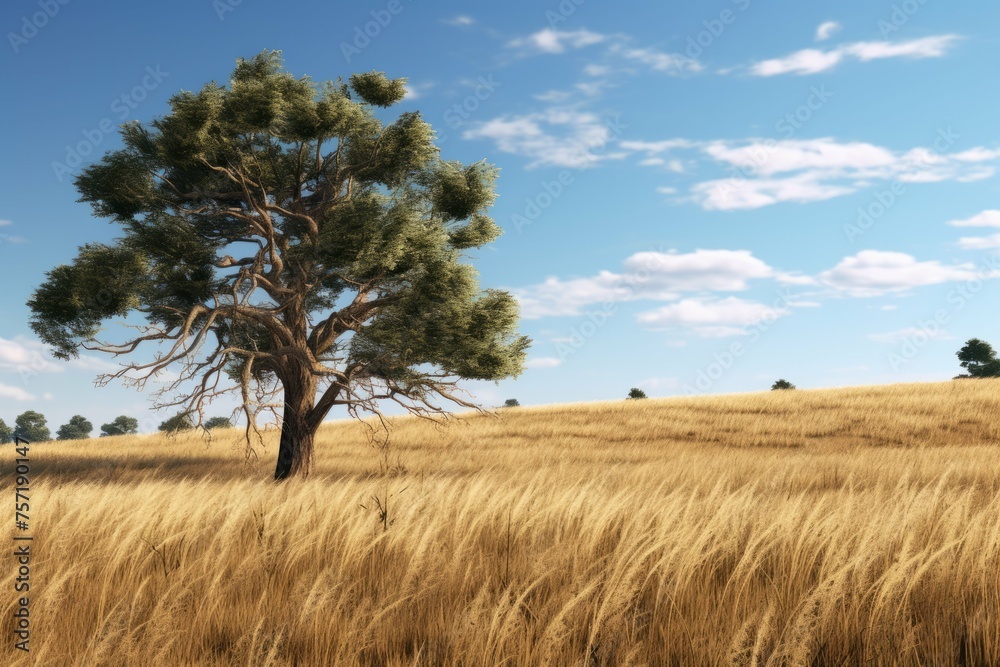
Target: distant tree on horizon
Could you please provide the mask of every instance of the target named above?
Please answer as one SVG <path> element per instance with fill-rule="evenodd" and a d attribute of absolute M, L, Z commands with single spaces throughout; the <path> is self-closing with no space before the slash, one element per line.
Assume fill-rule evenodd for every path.
<path fill-rule="evenodd" d="M 57 440 L 71 440 L 86 439 L 90 437 L 90 434 L 93 430 L 93 424 L 81 415 L 75 415 L 70 418 L 69 422 L 59 427 L 57 431 Z"/>
<path fill-rule="evenodd" d="M 124 435 L 132 435 L 138 433 L 139 421 L 135 418 L 122 415 L 112 421 L 101 426 L 101 437 Z"/>
<path fill-rule="evenodd" d="M 42 442 L 51 440 L 51 433 L 47 426 L 47 420 L 40 412 L 29 410 L 16 417 L 13 437 L 22 439 L 32 442 Z"/>
<path fill-rule="evenodd" d="M 642 390 L 638 388 L 631 388 L 628 394 L 627 399 L 646 399 L 647 397 L 646 393 Z"/>
<path fill-rule="evenodd" d="M 509 408 L 518 407 L 520 406 L 519 400 L 512 398 L 505 400 L 503 407 Z"/>
<path fill-rule="evenodd" d="M 222 428 L 232 428 L 233 426 L 229 418 L 219 416 L 221 417 L 212 417 L 204 422 L 203 427 L 207 430 Z"/>
<path fill-rule="evenodd" d="M 159 424 L 158 430 L 165 433 L 174 434 L 183 431 L 194 429 L 195 425 L 193 420 L 190 414 L 185 412 L 181 412 Z"/>
<path fill-rule="evenodd" d="M 0 418 L 0 444 L 6 444 L 12 441 L 13 437 L 13 430 Z"/>
<path fill-rule="evenodd" d="M 956 354 L 960 361 L 960 366 L 968 370 L 968 376 L 958 376 L 962 377 L 1000 377 L 1000 362 L 993 347 L 989 343 L 977 338 L 971 338 L 965 344 Z"/>
<path fill-rule="evenodd" d="M 784 379 L 779 379 L 772 384 L 771 389 L 772 391 L 777 390 L 793 390 L 797 387 L 792 383 Z"/>

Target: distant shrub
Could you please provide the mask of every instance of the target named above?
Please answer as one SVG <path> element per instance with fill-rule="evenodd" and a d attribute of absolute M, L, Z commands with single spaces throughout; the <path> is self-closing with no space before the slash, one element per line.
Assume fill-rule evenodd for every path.
<path fill-rule="evenodd" d="M 232 428 L 233 425 L 229 419 L 224 417 L 212 417 L 203 424 L 204 428 L 208 430 L 220 428 Z"/>
<path fill-rule="evenodd" d="M 771 387 L 771 390 L 793 390 L 797 387 L 792 383 L 784 379 L 780 379 L 775 381 Z"/>
<path fill-rule="evenodd" d="M 112 421 L 101 426 L 101 437 L 123 435 L 130 435 L 138 433 L 139 421 L 135 418 L 122 415 Z"/>
<path fill-rule="evenodd" d="M 195 426 L 190 414 L 182 412 L 166 420 L 159 425 L 158 430 L 165 433 L 172 434 L 182 431 L 193 429 Z"/>
<path fill-rule="evenodd" d="M 638 388 L 631 388 L 628 394 L 627 399 L 646 399 L 647 397 L 646 393 L 642 390 Z"/>
<path fill-rule="evenodd" d="M 503 407 L 510 408 L 518 407 L 521 405 L 517 399 L 512 398 L 506 400 Z"/>

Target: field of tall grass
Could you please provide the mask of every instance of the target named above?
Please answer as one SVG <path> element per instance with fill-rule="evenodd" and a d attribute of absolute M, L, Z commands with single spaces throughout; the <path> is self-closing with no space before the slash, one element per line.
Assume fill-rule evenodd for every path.
<path fill-rule="evenodd" d="M 315 474 L 306 481 L 270 482 L 277 439 L 273 438 L 257 464 L 245 462 L 237 431 L 177 437 L 140 436 L 33 445 L 31 653 L 13 650 L 14 560 L 0 564 L 1 665 L 1000 665 L 1000 381 L 977 381 L 503 409 L 495 415 L 460 415 L 444 426 L 413 419 L 396 420 L 388 450 L 374 450 L 357 422 L 331 423 L 320 433 Z M 13 450 L 2 451 L 11 503 Z"/>

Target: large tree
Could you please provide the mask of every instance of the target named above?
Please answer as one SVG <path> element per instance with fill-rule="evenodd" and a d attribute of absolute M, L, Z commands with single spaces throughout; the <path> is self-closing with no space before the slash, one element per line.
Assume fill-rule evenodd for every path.
<path fill-rule="evenodd" d="M 72 263 L 54 268 L 30 300 L 33 330 L 63 358 L 72 358 L 82 348 L 126 356 L 148 345 L 159 346 L 153 359 L 127 358 L 120 371 L 104 375 L 138 385 L 172 365 L 180 374 L 158 406 L 174 406 L 200 417 L 207 402 L 230 390 L 241 396 L 249 447 L 261 411 L 281 407 L 281 434 L 275 477 L 279 479 L 311 470 L 315 431 L 333 406 L 345 406 L 351 416 L 379 413 L 384 401 L 392 401 L 417 414 L 442 413 L 448 404 L 475 407 L 455 386 L 462 379 L 496 380 L 520 374 L 529 340 L 517 333 L 518 305 L 508 292 L 480 289 L 474 268 L 464 261 L 466 252 L 492 242 L 502 231 L 485 213 L 494 200 L 495 169 L 482 161 L 469 165 L 441 160 L 432 128 L 414 111 L 386 123 L 375 113 L 402 100 L 405 80 L 370 72 L 319 85 L 284 71 L 279 52 L 267 52 L 238 62 L 227 86 L 211 82 L 197 92 L 182 91 L 170 99 L 170 112 L 148 124 L 133 123 L 122 126 L 123 148 L 109 153 L 76 177 L 76 188 L 97 214 L 121 226 L 124 235 L 115 242 L 85 244 Z M 100 330 L 106 320 L 123 317 L 140 332 L 111 343 Z"/>
<path fill-rule="evenodd" d="M 0 418 L 0 444 L 5 444 L 11 442 L 13 435 L 13 430 Z"/>

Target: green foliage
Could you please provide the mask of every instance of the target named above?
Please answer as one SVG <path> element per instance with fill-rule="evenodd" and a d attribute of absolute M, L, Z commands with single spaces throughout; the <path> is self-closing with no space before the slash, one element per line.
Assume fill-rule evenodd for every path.
<path fill-rule="evenodd" d="M 503 407 L 510 408 L 518 407 L 521 405 L 517 399 L 512 398 L 510 399 L 506 399 Z"/>
<path fill-rule="evenodd" d="M 93 424 L 81 415 L 75 415 L 65 424 L 60 427 L 57 431 L 57 438 L 60 440 L 75 440 L 88 438 L 93 429 Z"/>
<path fill-rule="evenodd" d="M 642 390 L 638 388 L 631 388 L 628 394 L 627 399 L 646 399 L 647 397 L 646 393 Z"/>
<path fill-rule="evenodd" d="M 112 436 L 137 434 L 139 425 L 138 419 L 122 415 L 112 421 L 101 426 L 101 437 Z"/>
<path fill-rule="evenodd" d="M 771 390 L 793 390 L 797 387 L 792 383 L 784 379 L 780 379 L 772 383 Z"/>
<path fill-rule="evenodd" d="M 13 436 L 19 438 L 32 442 L 42 442 L 51 440 L 51 434 L 47 426 L 47 419 L 40 413 L 30 410 L 23 413 L 16 418 Z"/>
<path fill-rule="evenodd" d="M 1000 362 L 997 358 L 996 352 L 990 344 L 977 338 L 968 339 L 966 343 L 956 354 L 960 361 L 960 366 L 966 369 L 970 377 L 1000 377 Z"/>
<path fill-rule="evenodd" d="M 0 418 L 0 444 L 5 444 L 11 442 L 13 437 L 13 430 Z"/>
<path fill-rule="evenodd" d="M 373 410 L 377 396 L 408 401 L 408 409 L 424 409 L 431 394 L 455 400 L 450 383 L 462 378 L 496 380 L 519 375 L 530 341 L 518 332 L 518 303 L 507 291 L 483 290 L 464 252 L 496 240 L 502 229 L 486 214 L 496 197 L 497 169 L 483 161 L 468 165 L 441 160 L 433 129 L 416 111 L 383 120 L 381 111 L 403 99 L 405 82 L 374 71 L 320 84 L 284 71 L 280 52 L 267 52 L 239 61 L 228 81 L 174 94 L 164 117 L 122 126 L 122 146 L 82 170 L 75 182 L 81 200 L 118 226 L 121 236 L 108 244 L 85 244 L 71 263 L 53 268 L 29 300 L 32 330 L 62 358 L 74 358 L 83 346 L 123 354 L 153 346 L 160 362 L 194 372 L 188 410 L 200 409 L 210 393 L 222 390 L 211 375 L 234 381 L 231 390 L 317 394 L 316 377 L 329 381 L 341 404 Z M 135 337 L 115 346 L 96 339 L 106 320 L 124 317 L 141 328 Z M 316 410 L 307 421 L 316 426 L 333 403 L 320 400 L 295 406 L 298 411 Z"/>
<path fill-rule="evenodd" d="M 158 430 L 165 433 L 174 434 L 183 431 L 194 429 L 195 427 L 194 421 L 188 413 L 182 412 L 164 421 L 159 425 Z"/>
<path fill-rule="evenodd" d="M 220 428 L 232 428 L 233 426 L 230 420 L 224 417 L 212 417 L 204 422 L 203 427 L 208 430 Z"/>

